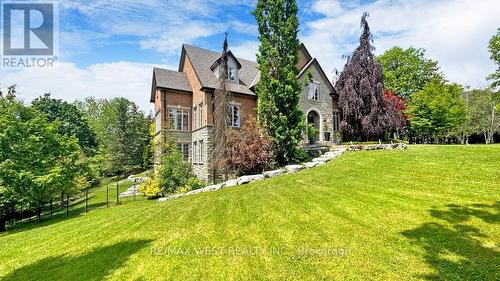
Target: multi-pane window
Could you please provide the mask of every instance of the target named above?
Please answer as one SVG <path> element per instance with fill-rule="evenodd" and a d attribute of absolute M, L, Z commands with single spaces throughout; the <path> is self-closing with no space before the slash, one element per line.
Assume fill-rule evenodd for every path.
<path fill-rule="evenodd" d="M 235 81 L 236 79 L 236 69 L 232 67 L 228 67 L 228 79 L 232 81 Z"/>
<path fill-rule="evenodd" d="M 192 153 L 192 157 L 193 163 L 197 163 L 198 161 L 198 157 L 197 159 L 198 153 L 198 144 L 197 142 L 193 142 Z"/>
<path fill-rule="evenodd" d="M 320 86 L 319 88 L 319 83 L 315 82 L 310 82 L 308 86 L 308 99 L 313 100 L 319 101 L 319 92 Z"/>
<path fill-rule="evenodd" d="M 185 143 L 181 143 L 183 144 L 178 144 L 178 148 L 181 153 L 182 154 L 185 161 L 189 161 L 189 144 Z"/>
<path fill-rule="evenodd" d="M 199 154 L 198 152 L 199 161 L 197 162 L 202 163 L 204 162 L 204 143 L 205 142 L 201 141 L 199 143 Z"/>
<path fill-rule="evenodd" d="M 340 117 L 341 119 L 340 114 L 340 112 L 334 112 L 333 119 L 333 131 L 336 132 L 340 131 L 340 121 L 341 123 Z"/>
<path fill-rule="evenodd" d="M 240 107 L 235 105 L 230 105 L 229 111 L 230 117 L 230 123 L 231 127 L 234 127 L 239 128 L 240 126 Z"/>
<path fill-rule="evenodd" d="M 202 103 L 198 106 L 199 110 L 199 128 L 202 128 L 204 125 L 203 119 L 204 115 L 204 110 L 203 112 L 204 108 L 203 103 Z"/>
<path fill-rule="evenodd" d="M 170 129 L 181 131 L 188 131 L 189 126 L 189 111 L 187 110 L 171 108 L 169 110 L 169 120 L 171 128 Z"/>
<path fill-rule="evenodd" d="M 196 129 L 196 123 L 198 119 L 197 118 L 197 107 L 194 107 L 193 112 L 193 130 Z"/>
<path fill-rule="evenodd" d="M 162 115 L 160 111 L 159 110 L 156 114 L 155 119 L 155 132 L 156 134 L 160 132 L 162 128 L 161 127 L 161 117 Z"/>

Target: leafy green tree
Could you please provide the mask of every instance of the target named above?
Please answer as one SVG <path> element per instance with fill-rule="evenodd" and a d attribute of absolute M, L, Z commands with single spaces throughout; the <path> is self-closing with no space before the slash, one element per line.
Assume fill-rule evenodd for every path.
<path fill-rule="evenodd" d="M 69 136 L 74 135 L 78 140 L 80 146 L 87 156 L 94 155 L 97 148 L 97 140 L 95 132 L 90 127 L 87 121 L 75 105 L 59 99 L 51 98 L 50 94 L 46 94 L 38 98 L 33 101 L 32 104 L 35 109 L 46 114 L 49 122 L 59 121 L 60 127 L 58 133 Z"/>
<path fill-rule="evenodd" d="M 87 98 L 84 102 L 80 102 L 76 105 L 85 113 L 91 127 L 96 132 L 99 145 L 99 158 L 102 159 L 102 173 L 112 175 L 123 174 L 147 168 L 144 159 L 146 157 L 145 153 L 150 153 L 147 149 L 150 139 L 149 132 L 149 128 L 151 120 L 142 112 L 136 104 L 124 98 L 117 98 L 110 100 L 97 100 L 93 98 Z"/>
<path fill-rule="evenodd" d="M 81 161 L 81 152 L 77 139 L 73 136 L 62 135 L 59 131 L 60 125 L 59 121 L 49 122 L 47 116 L 25 105 L 15 97 L 13 89 L 4 97 L 0 98 L 0 231 L 5 229 L 5 222 L 20 206 L 29 204 L 33 210 L 40 214 L 43 205 L 63 191 L 75 185 L 75 181 L 82 172 Z"/>
<path fill-rule="evenodd" d="M 297 78 L 299 71 L 296 66 L 298 62 L 299 41 L 297 37 L 299 24 L 297 15 L 298 9 L 296 1 L 292 0 L 259 0 L 253 13 L 258 24 L 260 45 L 257 59 L 261 76 L 256 88 L 259 98 L 258 112 L 260 125 L 266 129 L 274 147 L 276 159 L 279 164 L 293 162 L 298 155 L 299 145 L 302 139 L 303 115 L 299 108 L 299 99 L 301 91 L 301 84 Z"/>
<path fill-rule="evenodd" d="M 473 90 L 470 95 L 470 115 L 471 123 L 474 127 L 474 133 L 482 134 L 484 136 L 486 144 L 493 143 L 493 138 L 495 133 L 500 131 L 500 96 L 498 93 L 494 93 L 491 89 L 486 89 L 482 90 Z"/>
<path fill-rule="evenodd" d="M 410 119 L 410 129 L 413 135 L 416 140 L 427 142 L 432 138 L 437 142 L 448 135 L 465 121 L 466 115 L 466 106 L 462 96 L 463 91 L 462 87 L 456 84 L 447 84 L 440 79 L 436 79 L 429 83 L 420 91 L 414 94 L 412 99 L 408 105 L 407 113 Z"/>
<path fill-rule="evenodd" d="M 401 97 L 405 99 L 411 98 L 413 94 L 423 89 L 424 86 L 432 80 L 442 78 L 442 76 L 439 72 L 438 62 L 425 58 L 425 49 L 418 49 L 411 47 L 405 50 L 399 47 L 393 47 L 377 58 L 378 61 L 382 66 L 384 74 L 384 84 L 387 89 L 397 94 Z"/>
<path fill-rule="evenodd" d="M 492 87 L 500 87 L 500 28 L 498 28 L 497 31 L 496 35 L 494 35 L 491 39 L 489 43 L 489 50 L 491 55 L 491 59 L 494 61 L 497 66 L 497 70 L 487 78 L 492 81 Z"/>

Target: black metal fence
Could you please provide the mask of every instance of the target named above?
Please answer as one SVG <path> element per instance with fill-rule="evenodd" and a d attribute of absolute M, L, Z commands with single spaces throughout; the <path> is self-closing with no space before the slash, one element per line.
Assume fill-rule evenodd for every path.
<path fill-rule="evenodd" d="M 110 207 L 129 202 L 143 199 L 143 196 L 138 194 L 138 186 L 140 183 L 127 180 L 124 180 L 113 184 L 108 184 L 104 187 L 99 187 L 87 189 L 80 193 L 71 196 L 67 195 L 62 195 L 57 198 L 53 198 L 37 207 L 34 207 L 29 204 L 17 206 L 16 210 L 11 213 L 9 221 L 7 221 L 7 228 L 11 229 L 24 224 L 34 222 L 42 222 L 69 218 L 90 212 L 91 210 Z"/>

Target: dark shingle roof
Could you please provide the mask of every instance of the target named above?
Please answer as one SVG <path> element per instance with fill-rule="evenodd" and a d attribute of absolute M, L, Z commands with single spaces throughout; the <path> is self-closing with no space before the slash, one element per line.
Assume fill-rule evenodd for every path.
<path fill-rule="evenodd" d="M 156 86 L 163 88 L 183 91 L 192 92 L 192 89 L 185 73 L 174 71 L 158 68 L 154 68 L 154 76 L 156 80 Z"/>
<path fill-rule="evenodd" d="M 192 92 L 192 89 L 185 73 L 174 71 L 158 68 L 153 68 L 153 88 L 151 93 L 151 97 L 150 101 L 154 103 L 155 97 L 155 87 L 161 88 L 181 91 L 188 92 Z"/>
<path fill-rule="evenodd" d="M 182 45 L 185 51 L 190 60 L 197 75 L 200 80 L 202 88 L 216 89 L 218 86 L 218 79 L 212 71 L 211 66 L 221 57 L 221 53 L 212 51 L 189 45 Z M 228 83 L 228 89 L 233 92 L 250 95 L 255 95 L 255 93 L 249 89 L 254 79 L 258 75 L 257 63 L 239 58 L 237 60 L 239 61 L 242 67 L 239 71 L 239 77 L 240 79 L 239 84 Z"/>

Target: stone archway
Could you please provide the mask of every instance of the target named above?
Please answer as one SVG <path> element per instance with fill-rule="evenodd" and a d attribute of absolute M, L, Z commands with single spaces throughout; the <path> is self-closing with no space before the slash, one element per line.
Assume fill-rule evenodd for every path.
<path fill-rule="evenodd" d="M 321 141 L 322 132 L 321 123 L 321 116 L 319 112 L 313 109 L 309 111 L 307 115 L 307 124 L 312 124 L 320 133 L 317 138 L 317 141 Z"/>

